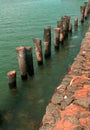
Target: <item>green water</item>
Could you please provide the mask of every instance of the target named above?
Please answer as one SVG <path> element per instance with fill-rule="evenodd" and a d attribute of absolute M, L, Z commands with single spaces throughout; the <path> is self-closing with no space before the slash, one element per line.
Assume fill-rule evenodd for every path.
<path fill-rule="evenodd" d="M 84 0 L 0 0 L 0 110 L 3 117 L 3 121 L 1 125 L 1 130 L 38 130 L 41 120 L 45 111 L 46 106 L 48 103 L 55 89 L 59 84 L 62 78 L 67 71 L 68 67 L 72 62 L 77 53 L 78 53 L 81 41 L 87 29 L 90 19 L 88 18 L 82 26 L 80 20 L 80 6 L 83 5 Z M 73 29 L 72 34 L 60 49 L 58 52 L 55 51 L 53 43 L 53 31 L 56 26 L 57 20 L 63 16 L 67 15 L 71 16 L 71 22 L 74 23 L 73 19 L 77 16 L 79 21 L 79 25 L 76 31 Z M 35 74 L 33 77 L 29 77 L 27 81 L 23 82 L 20 76 L 17 58 L 16 51 L 16 47 L 20 45 L 28 45 L 32 46 L 33 50 L 34 68 Z M 51 25 L 52 37 L 52 46 L 51 50 L 52 50 L 51 58 L 47 60 L 44 59 L 44 66 L 38 67 L 36 59 L 35 52 L 33 44 L 32 39 L 38 37 L 43 41 L 43 33 L 44 27 Z M 7 81 L 7 72 L 14 69 L 17 71 L 17 92 L 10 92 Z"/>

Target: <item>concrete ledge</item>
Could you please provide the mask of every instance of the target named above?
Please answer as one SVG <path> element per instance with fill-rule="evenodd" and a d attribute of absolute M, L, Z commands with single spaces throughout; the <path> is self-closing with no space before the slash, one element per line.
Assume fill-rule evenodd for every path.
<path fill-rule="evenodd" d="M 83 40 L 82 41 L 80 50 L 78 54 L 74 60 L 73 64 L 70 66 L 69 71 L 65 76 L 60 84 L 56 89 L 52 97 L 50 102 L 46 108 L 46 111 L 44 116 L 43 117 L 39 130 L 90 130 L 90 26 Z"/>

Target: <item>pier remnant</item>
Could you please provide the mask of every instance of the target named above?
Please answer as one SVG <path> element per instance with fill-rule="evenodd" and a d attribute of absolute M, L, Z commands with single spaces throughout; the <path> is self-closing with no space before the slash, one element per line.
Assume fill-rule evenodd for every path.
<path fill-rule="evenodd" d="M 18 60 L 19 66 L 21 77 L 22 80 L 26 80 L 27 78 L 27 74 L 26 61 L 26 51 L 24 46 L 18 46 L 16 49 Z"/>
<path fill-rule="evenodd" d="M 37 58 L 38 65 L 42 65 L 43 63 L 43 58 L 42 51 L 42 47 L 41 40 L 38 38 L 33 38 L 34 45 L 36 54 L 36 58 Z"/>
<path fill-rule="evenodd" d="M 69 26 L 69 32 L 72 32 L 72 23 L 70 21 Z"/>
<path fill-rule="evenodd" d="M 63 26 L 64 38 L 68 37 L 69 26 L 70 20 L 70 16 L 62 16 L 61 19 L 63 22 Z"/>
<path fill-rule="evenodd" d="M 85 10 L 85 6 L 80 6 L 81 18 L 81 23 L 84 23 L 84 16 Z"/>
<path fill-rule="evenodd" d="M 90 1 L 88 2 L 84 2 L 84 5 L 82 6 L 80 6 L 81 18 L 81 22 L 82 24 L 85 20 L 85 18 L 86 20 L 90 12 Z"/>
<path fill-rule="evenodd" d="M 88 2 L 84 2 L 85 7 L 84 18 L 87 19 L 88 13 Z"/>
<path fill-rule="evenodd" d="M 63 44 L 64 38 L 64 34 L 62 29 L 60 29 L 60 34 L 59 39 L 61 44 Z"/>
<path fill-rule="evenodd" d="M 76 16 L 74 19 L 74 26 L 78 26 L 78 18 Z"/>
<path fill-rule="evenodd" d="M 88 15 L 90 11 L 90 2 L 84 2 L 85 8 L 84 18 L 87 19 Z"/>
<path fill-rule="evenodd" d="M 62 28 L 63 26 L 63 20 L 58 20 L 57 22 L 57 26 L 58 28 Z"/>
<path fill-rule="evenodd" d="M 29 46 L 25 46 L 26 54 L 26 62 L 27 74 L 28 72 L 29 76 L 33 76 L 34 75 L 34 71 L 33 60 L 32 49 L 33 48 Z"/>
<path fill-rule="evenodd" d="M 16 87 L 16 71 L 14 70 L 10 71 L 7 73 L 8 80 L 8 84 L 10 89 L 16 89 L 17 85 Z"/>
<path fill-rule="evenodd" d="M 60 32 L 60 28 L 54 28 L 54 43 L 55 49 L 59 49 L 60 39 L 59 41 Z"/>
<path fill-rule="evenodd" d="M 70 22 L 70 16 L 62 16 L 60 20 L 57 21 L 57 28 L 60 28 L 60 33 L 59 40 L 61 44 L 63 43 L 65 38 L 68 38 L 68 32 L 72 31 L 72 24 Z"/>
<path fill-rule="evenodd" d="M 43 35 L 44 41 L 44 56 L 45 58 L 49 58 L 51 55 L 51 26 L 48 26 L 44 28 L 44 37 Z"/>

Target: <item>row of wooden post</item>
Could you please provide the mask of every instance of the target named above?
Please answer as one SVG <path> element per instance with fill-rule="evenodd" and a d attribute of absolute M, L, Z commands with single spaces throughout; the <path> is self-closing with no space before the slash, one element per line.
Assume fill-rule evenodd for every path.
<path fill-rule="evenodd" d="M 84 5 L 82 6 L 80 6 L 81 18 L 81 23 L 84 23 L 85 19 L 87 19 L 88 16 L 90 12 L 90 2 L 84 2 Z"/>
<path fill-rule="evenodd" d="M 16 49 L 16 50 L 18 61 L 20 71 L 21 79 L 23 80 L 27 80 L 28 76 L 29 74 L 29 76 L 33 76 L 34 75 L 33 58 L 32 51 L 32 47 L 28 46 L 18 46 Z M 62 44 L 65 38 L 68 38 L 68 32 L 72 32 L 72 23 L 70 21 L 70 16 L 64 16 L 62 17 L 61 18 L 61 19 L 57 21 L 57 26 L 58 27 L 54 28 L 54 45 L 55 49 L 59 49 L 60 43 Z M 48 26 L 44 28 L 44 34 L 43 38 L 44 46 L 44 58 L 46 59 L 50 57 L 51 55 L 51 26 Z M 33 41 L 36 55 L 36 60 L 37 58 L 38 65 L 42 65 L 43 64 L 43 60 L 42 45 L 42 41 L 38 38 L 33 38 L 32 41 Z M 10 89 L 16 89 L 16 71 L 14 70 L 11 71 L 7 73 L 8 78 L 8 82 Z M 78 18 L 74 18 L 74 26 L 78 26 Z"/>
<path fill-rule="evenodd" d="M 33 76 L 34 74 L 33 60 L 32 49 L 30 46 L 20 46 L 16 48 L 17 55 L 18 59 L 19 66 L 21 78 L 22 80 L 26 80 L 28 76 L 29 74 L 29 76 Z M 16 71 L 14 70 L 11 71 L 7 73 L 8 78 L 8 82 L 10 89 L 16 89 L 16 85 L 17 87 L 16 82 Z"/>
<path fill-rule="evenodd" d="M 28 46 L 20 46 L 16 48 L 17 55 L 18 59 L 19 66 L 21 78 L 22 80 L 26 80 L 29 74 L 29 76 L 30 76 L 34 75 L 33 58 L 32 51 L 32 47 Z M 54 45 L 55 49 L 59 49 L 60 43 L 62 44 L 65 38 L 68 38 L 68 32 L 72 32 L 72 23 L 70 21 L 70 16 L 62 16 L 60 20 L 57 21 L 57 26 L 58 27 L 54 28 Z M 44 57 L 45 59 L 50 57 L 51 55 L 51 26 L 48 26 L 44 28 L 44 35 L 43 39 L 44 45 Z M 36 58 L 38 63 L 38 65 L 42 65 L 43 63 L 42 45 L 42 41 L 38 38 L 33 38 L 34 46 L 36 54 Z M 85 19 L 87 19 L 88 16 L 90 12 L 90 2 L 84 2 L 84 5 L 82 6 L 80 6 L 81 18 L 81 23 L 83 23 Z M 7 73 L 8 78 L 8 82 L 10 89 L 16 89 L 16 71 L 14 70 L 11 71 Z M 78 17 L 74 18 L 74 26 L 78 26 L 78 18 L 76 18 Z"/>

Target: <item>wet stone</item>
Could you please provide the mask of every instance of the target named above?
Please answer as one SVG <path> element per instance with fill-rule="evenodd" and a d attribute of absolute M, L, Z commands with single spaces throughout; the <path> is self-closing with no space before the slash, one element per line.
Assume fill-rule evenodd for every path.
<path fill-rule="evenodd" d="M 52 104 L 54 103 L 49 103 L 47 107 L 46 106 L 46 111 L 50 112 L 48 113 L 53 113 L 53 111 L 61 109 L 60 108 L 60 106 L 58 105 Z"/>
<path fill-rule="evenodd" d="M 90 69 L 86 68 L 82 68 L 82 71 L 89 72 L 90 72 Z"/>
<path fill-rule="evenodd" d="M 74 92 L 67 91 L 67 97 L 71 97 L 74 93 Z"/>
<path fill-rule="evenodd" d="M 85 57 L 87 55 L 84 53 L 82 53 L 81 56 Z"/>
<path fill-rule="evenodd" d="M 87 95 L 90 96 L 90 91 L 88 91 Z"/>
<path fill-rule="evenodd" d="M 66 89 L 66 87 L 69 83 L 69 81 L 65 80 L 63 80 L 62 83 L 65 87 Z"/>
<path fill-rule="evenodd" d="M 79 82 L 83 85 L 86 84 L 90 84 L 90 81 L 86 79 L 83 79 Z"/>
<path fill-rule="evenodd" d="M 66 85 L 62 84 L 63 85 L 58 86 L 56 90 L 57 93 L 62 95 L 62 94 L 65 90 L 66 89 Z"/>
<path fill-rule="evenodd" d="M 86 84 L 90 85 L 90 80 L 86 80 L 85 84 Z"/>
<path fill-rule="evenodd" d="M 71 81 L 71 78 L 66 76 L 62 81 L 63 84 L 66 85 Z"/>
<path fill-rule="evenodd" d="M 85 57 L 90 58 L 90 52 L 85 55 L 87 56 Z"/>
<path fill-rule="evenodd" d="M 87 109 L 89 108 L 90 102 L 90 97 L 83 97 L 85 98 L 81 98 L 79 99 L 74 101 L 74 103 L 75 103 Z"/>
<path fill-rule="evenodd" d="M 75 101 L 74 97 L 70 97 L 66 99 L 65 100 L 66 104 L 68 105 L 72 103 L 73 103 L 74 99 Z"/>
<path fill-rule="evenodd" d="M 73 69 L 72 72 L 73 75 L 80 76 L 82 74 L 80 70 L 81 69 Z"/>
<path fill-rule="evenodd" d="M 73 97 L 70 97 L 61 102 L 61 109 L 65 109 L 65 107 L 72 103 L 73 103 L 74 99 Z"/>
<path fill-rule="evenodd" d="M 56 121 L 56 120 L 52 114 L 50 113 L 46 113 L 43 118 L 42 123 L 43 121 L 43 125 L 46 124 L 52 124 L 53 125 Z"/>
<path fill-rule="evenodd" d="M 62 102 L 61 105 L 61 110 L 65 110 L 65 109 L 67 105 L 67 103 L 66 102 Z"/>
<path fill-rule="evenodd" d="M 80 124 L 79 119 L 75 116 L 65 116 L 65 120 L 67 120 L 73 124 L 78 125 Z"/>
<path fill-rule="evenodd" d="M 90 113 L 79 113 L 79 118 L 86 118 L 90 116 Z"/>
<path fill-rule="evenodd" d="M 60 116 L 60 111 L 59 113 L 60 107 L 59 105 L 55 105 L 51 103 L 50 102 L 46 109 L 46 117 L 48 115 L 52 117 L 50 118 L 54 118 L 54 122 L 55 122 L 61 119 Z"/>
<path fill-rule="evenodd" d="M 79 126 L 73 129 L 74 130 L 85 130 L 85 129 Z"/>
<path fill-rule="evenodd" d="M 63 96 L 58 93 L 54 93 L 52 97 L 51 102 L 54 104 L 60 104 L 63 99 Z"/>
<path fill-rule="evenodd" d="M 90 72 L 88 75 L 88 78 L 90 78 Z"/>
<path fill-rule="evenodd" d="M 90 130 L 90 125 L 88 125 L 84 127 L 84 130 Z"/>
<path fill-rule="evenodd" d="M 87 128 L 90 130 L 90 119 L 89 122 L 87 124 Z"/>
<path fill-rule="evenodd" d="M 40 128 L 39 130 L 53 130 L 53 126 L 49 124 L 46 124 L 41 127 Z"/>
<path fill-rule="evenodd" d="M 67 86 L 67 91 L 70 92 L 74 93 L 78 88 L 77 86 Z"/>
<path fill-rule="evenodd" d="M 90 130 L 90 94 L 90 90 L 88 89 L 87 91 L 89 92 L 85 93 L 81 93 L 83 92 L 82 90 L 79 97 L 78 94 L 74 96 L 75 91 L 79 90 L 80 89 L 84 89 L 82 88 L 86 85 L 90 86 L 90 66 L 89 68 L 90 62 L 90 32 L 89 33 L 85 34 L 88 36 L 84 37 L 84 38 L 81 44 L 81 48 L 72 65 L 70 65 L 70 70 L 65 76 L 62 80 L 60 84 L 56 89 L 56 90 L 51 99 L 51 101 L 48 105 L 46 109 L 46 112 L 44 116 L 42 121 L 42 125 L 40 129 L 38 130 L 56 130 L 55 128 L 57 128 L 57 130 L 63 129 L 63 130 L 68 128 L 61 123 L 64 123 L 65 120 L 68 126 L 68 124 L 72 125 L 73 128 L 70 129 L 75 130 Z M 64 128 L 60 128 L 60 124 L 62 127 Z M 84 97 L 82 96 L 85 94 L 86 94 Z M 90 30 L 90 28 L 89 26 L 89 32 Z M 70 109 L 70 111 L 67 110 Z M 73 113 L 70 113 L 71 112 Z M 58 127 L 55 127 L 56 126 Z"/>

